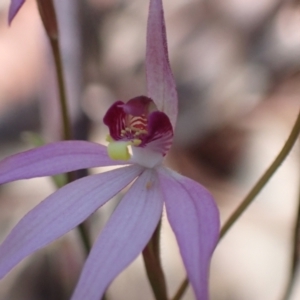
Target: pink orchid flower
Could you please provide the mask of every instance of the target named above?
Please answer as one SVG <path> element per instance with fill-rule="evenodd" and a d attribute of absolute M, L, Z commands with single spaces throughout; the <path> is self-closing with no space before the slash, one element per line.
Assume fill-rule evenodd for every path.
<path fill-rule="evenodd" d="M 219 228 L 219 213 L 213 198 L 209 192 L 199 184 L 163 166 L 163 160 L 171 145 L 177 116 L 177 96 L 174 79 L 169 65 L 162 0 L 150 0 L 147 34 L 146 69 L 148 97 L 142 96 L 129 100 L 126 104 L 121 101 L 114 103 L 104 117 L 104 123 L 109 127 L 108 148 L 102 145 L 84 141 L 64 141 L 50 144 L 9 157 L 0 162 L 0 183 L 42 176 L 50 176 L 75 170 L 102 166 L 125 165 L 117 169 L 77 180 L 59 189 L 34 208 L 18 223 L 0 246 L 0 278 L 4 277 L 12 268 L 28 255 L 52 242 L 81 223 L 111 198 L 131 183 L 132 184 L 94 244 L 88 257 L 71 300 L 96 300 L 100 299 L 110 282 L 131 262 L 140 254 L 151 237 L 162 215 L 163 204 L 165 204 L 167 216 L 177 240 L 188 277 L 198 300 L 208 300 L 208 280 L 210 260 L 218 240 Z"/>

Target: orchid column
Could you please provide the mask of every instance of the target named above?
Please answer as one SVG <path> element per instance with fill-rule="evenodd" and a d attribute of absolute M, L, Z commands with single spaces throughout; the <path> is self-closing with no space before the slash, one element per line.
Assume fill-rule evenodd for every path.
<path fill-rule="evenodd" d="M 30 211 L 15 227 L 0 246 L 0 278 L 5 276 L 12 268 L 28 255 L 45 246 L 74 228 L 125 187 L 132 184 L 94 244 L 85 264 L 78 283 L 71 300 L 99 300 L 111 281 L 142 252 L 153 234 L 161 218 L 164 204 L 168 219 L 175 234 L 186 271 L 197 300 L 209 300 L 208 281 L 210 260 L 218 239 L 219 231 L 219 214 L 213 198 L 207 190 L 197 183 L 163 166 L 165 156 L 171 147 L 177 116 L 177 96 L 175 82 L 169 65 L 162 0 L 150 0 L 148 23 L 146 61 L 147 96 L 138 96 L 126 102 L 116 101 L 107 112 L 103 122 L 108 126 L 107 147 L 86 141 L 66 141 L 50 144 L 9 157 L 0 162 L 0 183 L 42 176 L 50 176 L 85 168 L 114 165 L 123 165 L 123 167 L 104 173 L 90 176 L 74 181 L 55 192 Z"/>

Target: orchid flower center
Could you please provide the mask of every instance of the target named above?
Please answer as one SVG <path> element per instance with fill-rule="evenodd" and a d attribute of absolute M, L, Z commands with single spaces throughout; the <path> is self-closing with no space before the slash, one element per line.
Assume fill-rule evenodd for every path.
<path fill-rule="evenodd" d="M 131 159 L 137 163 L 147 167 L 153 167 L 162 161 L 163 158 L 171 146 L 173 135 L 173 129 L 169 119 L 165 113 L 158 111 L 152 99 L 144 96 L 140 96 L 130 100 L 126 103 L 119 101 L 115 102 L 109 109 L 104 117 L 104 122 L 109 128 L 109 134 L 106 139 L 109 143 L 108 148 L 108 153 L 111 159 L 118 160 L 127 160 Z"/>

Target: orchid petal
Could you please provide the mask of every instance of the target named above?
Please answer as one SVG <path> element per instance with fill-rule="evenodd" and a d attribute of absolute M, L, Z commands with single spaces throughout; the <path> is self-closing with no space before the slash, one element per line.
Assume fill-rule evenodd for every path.
<path fill-rule="evenodd" d="M 137 166 L 129 166 L 108 172 L 86 177 L 71 183 L 60 189 L 48 197 L 28 213 L 14 228 L 0 247 L 0 279 L 25 257 L 53 241 L 84 221 L 92 213 L 131 182 L 141 173 L 143 169 Z"/>
<path fill-rule="evenodd" d="M 8 157 L 0 162 L 0 184 L 21 179 L 25 179 L 44 176 L 50 176 L 67 172 L 80 169 L 102 166 L 106 166 L 128 164 L 128 162 L 116 161 L 111 160 L 108 156 L 106 147 L 102 145 L 84 141 L 63 141 L 61 142 L 53 143 L 36 148 Z"/>
<path fill-rule="evenodd" d="M 15 16 L 23 4 L 24 4 L 25 0 L 11 0 L 10 6 L 9 9 L 9 15 L 8 20 L 10 25 L 12 21 Z"/>
<path fill-rule="evenodd" d="M 101 299 L 101 297 L 110 283 L 144 248 L 151 237 L 158 223 L 162 213 L 163 201 L 156 174 L 154 170 L 146 170 L 136 181 L 121 201 L 97 240 L 86 262 L 78 284 L 73 295 L 72 300 L 80 300 L 84 299 L 95 300 Z"/>
<path fill-rule="evenodd" d="M 147 32 L 146 66 L 147 86 L 148 97 L 149 97 L 154 101 L 157 106 L 158 110 L 165 112 L 169 117 L 173 127 L 175 127 L 177 116 L 178 106 L 178 102 L 175 81 L 169 63 L 164 16 L 162 0 L 151 0 L 150 3 Z"/>
<path fill-rule="evenodd" d="M 219 233 L 219 215 L 217 207 L 212 196 L 204 187 L 192 180 L 164 168 L 159 169 L 159 178 L 163 191 L 168 219 L 176 237 L 184 264 L 190 281 L 198 300 L 209 300 L 208 287 L 208 280 L 210 260 L 214 249 L 218 241 Z"/>

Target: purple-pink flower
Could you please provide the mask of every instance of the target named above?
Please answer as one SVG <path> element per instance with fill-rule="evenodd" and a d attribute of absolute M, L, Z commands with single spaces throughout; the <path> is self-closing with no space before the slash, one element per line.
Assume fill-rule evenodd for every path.
<path fill-rule="evenodd" d="M 188 277 L 198 300 L 208 300 L 208 279 L 210 260 L 218 240 L 219 230 L 219 214 L 213 198 L 209 192 L 199 184 L 163 166 L 163 160 L 171 145 L 177 117 L 177 96 L 174 79 L 169 65 L 162 0 L 150 0 L 147 34 L 146 68 L 147 82 L 147 96 L 141 96 L 131 99 L 126 103 L 119 101 L 113 104 L 104 117 L 104 122 L 109 128 L 108 147 L 86 141 L 65 141 L 50 144 L 9 157 L 0 162 L 0 183 L 42 176 L 50 176 L 75 170 L 102 166 L 123 165 L 123 167 L 104 173 L 88 176 L 68 184 L 51 195 L 29 212 L 15 227 L 0 246 L 0 278 L 4 277 L 12 268 L 28 255 L 50 243 L 81 223 L 105 203 L 128 185 L 132 184 L 94 244 L 85 264 L 72 298 L 74 300 L 96 300 L 100 299 L 110 282 L 131 262 L 140 254 L 151 237 L 162 215 L 163 205 L 165 205 L 168 219 L 175 234 Z M 13 0 L 11 6 L 23 3 Z"/>

